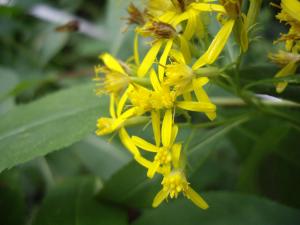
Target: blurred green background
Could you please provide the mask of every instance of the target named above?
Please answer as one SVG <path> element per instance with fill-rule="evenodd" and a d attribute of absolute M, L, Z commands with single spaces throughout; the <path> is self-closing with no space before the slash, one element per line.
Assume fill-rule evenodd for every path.
<path fill-rule="evenodd" d="M 7 225 L 80 225 L 115 225 L 124 224 L 147 225 L 153 224 L 192 225 L 196 224 L 211 225 L 300 225 L 300 113 L 298 107 L 271 107 L 224 105 L 218 108 L 218 120 L 214 125 L 204 122 L 202 127 L 184 127 L 179 139 L 187 143 L 189 160 L 188 175 L 192 186 L 207 199 L 211 209 L 202 211 L 183 198 L 165 203 L 157 209 L 151 209 L 152 199 L 160 189 L 160 177 L 148 181 L 145 169 L 137 165 L 115 137 L 111 142 L 109 137 L 101 138 L 94 135 L 97 117 L 107 115 L 107 98 L 94 96 L 93 67 L 99 63 L 98 55 L 106 51 L 124 60 L 132 55 L 133 28 L 123 32 L 126 27 L 126 10 L 130 0 L 85 1 L 81 0 L 15 0 L 7 1 L 1 0 L 0 12 L 0 173 L 0 225 Z M 299 85 L 293 84 L 281 95 L 276 94 L 272 83 L 268 82 L 279 68 L 268 60 L 267 53 L 279 48 L 271 43 L 287 28 L 275 20 L 276 9 L 269 6 L 269 1 L 264 1 L 262 10 L 252 38 L 252 46 L 241 67 L 241 85 L 253 85 L 244 93 L 257 93 L 280 97 L 290 101 L 300 102 Z M 236 97 L 233 92 L 220 87 L 217 81 L 207 88 L 210 96 L 226 98 Z M 73 20 L 79 21 L 79 32 L 56 32 L 55 28 Z M 152 138 L 148 128 L 141 132 L 143 136 Z M 134 127 L 132 131 L 142 129 Z M 139 5 L 142 1 L 134 1 Z"/>

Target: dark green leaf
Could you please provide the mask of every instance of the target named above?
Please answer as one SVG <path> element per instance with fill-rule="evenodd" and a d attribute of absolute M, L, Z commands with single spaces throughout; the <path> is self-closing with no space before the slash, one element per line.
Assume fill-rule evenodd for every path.
<path fill-rule="evenodd" d="M 209 210 L 204 211 L 198 208 L 186 199 L 172 201 L 167 204 L 165 203 L 157 209 L 147 210 L 144 213 L 133 225 L 164 225 L 168 224 L 177 225 L 199 225 L 197 224 L 206 225 L 256 225 L 260 224 L 267 225 L 293 225 L 300 224 L 300 211 L 279 204 L 266 199 L 259 198 L 252 196 L 222 192 L 214 192 L 210 193 L 204 194 L 204 198 L 206 199 L 210 206 Z"/>
<path fill-rule="evenodd" d="M 67 180 L 66 180 L 50 190 L 43 202 L 42 206 L 35 220 L 34 225 L 76 225 L 106 225 L 110 224 L 119 225 L 127 225 L 127 217 L 125 212 L 117 208 L 112 207 L 96 201 L 93 194 L 102 186 L 99 180 L 89 177 Z"/>

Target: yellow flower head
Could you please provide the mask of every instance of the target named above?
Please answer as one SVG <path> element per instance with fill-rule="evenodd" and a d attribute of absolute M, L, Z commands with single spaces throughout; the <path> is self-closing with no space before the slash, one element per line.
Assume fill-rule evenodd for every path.
<path fill-rule="evenodd" d="M 178 91 L 182 93 L 182 92 L 191 82 L 195 75 L 192 69 L 188 66 L 186 64 L 180 63 L 175 62 L 166 66 L 166 74 L 165 72 L 166 77 L 164 81 L 165 84 L 169 86 L 174 86 L 174 88 Z"/>
<path fill-rule="evenodd" d="M 127 18 L 129 26 L 131 24 L 136 24 L 141 26 L 145 24 L 146 20 L 146 19 L 143 12 L 142 12 L 132 3 L 128 6 L 127 10 L 129 15 L 130 16 Z"/>
<path fill-rule="evenodd" d="M 174 170 L 163 178 L 162 184 L 163 186 L 162 190 L 155 196 L 152 206 L 155 207 L 159 206 L 162 202 L 162 201 L 166 199 L 170 196 L 170 198 L 177 198 L 179 194 L 179 193 L 183 193 L 184 196 L 191 200 L 194 204 L 203 209 L 207 209 L 208 205 L 202 197 L 190 187 L 185 175 L 182 171 L 178 170 Z"/>
<path fill-rule="evenodd" d="M 103 61 L 104 65 L 105 66 L 95 66 L 94 71 L 95 69 L 95 76 L 94 80 L 97 82 L 96 93 L 99 94 L 105 93 L 108 94 L 114 93 L 116 94 L 123 90 L 127 87 L 130 82 L 130 79 L 128 75 L 125 71 L 121 64 L 113 57 L 109 54 L 105 53 L 99 56 L 99 58 Z M 104 77 L 103 77 L 98 74 L 104 74 Z"/>

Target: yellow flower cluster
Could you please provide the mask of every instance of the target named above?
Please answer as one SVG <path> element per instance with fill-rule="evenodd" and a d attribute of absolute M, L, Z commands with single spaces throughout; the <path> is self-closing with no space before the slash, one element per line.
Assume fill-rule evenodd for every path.
<path fill-rule="evenodd" d="M 99 56 L 104 65 L 95 67 L 97 87 L 97 94 L 104 93 L 110 95 L 110 117 L 102 117 L 98 119 L 96 135 L 106 135 L 117 131 L 121 141 L 130 152 L 138 163 L 147 169 L 147 177 L 152 178 L 157 173 L 163 176 L 162 183 L 163 188 L 154 198 L 153 207 L 157 207 L 165 198 L 176 198 L 181 193 L 202 209 L 207 209 L 208 205 L 201 196 L 191 188 L 185 174 L 185 156 L 182 150 L 182 144 L 176 140 L 179 128 L 175 121 L 176 116 L 186 111 L 202 112 L 211 120 L 216 119 L 216 107 L 210 100 L 203 87 L 209 82 L 208 74 L 219 74 L 218 68 L 208 66 L 216 61 L 225 46 L 230 35 L 234 29 L 239 33 L 238 40 L 242 51 L 246 51 L 248 47 L 247 28 L 247 18 L 241 11 L 242 0 L 220 0 L 219 4 L 212 1 L 182 0 L 147 0 L 144 11 L 140 10 L 132 4 L 128 7 L 129 16 L 128 20 L 130 24 L 135 24 L 134 55 L 134 60 L 125 63 L 116 59 L 107 52 Z M 208 47 L 198 59 L 193 59 L 191 50 L 195 41 L 204 38 L 206 34 L 204 21 L 208 15 L 215 15 L 222 26 Z M 131 135 L 126 131 L 126 126 L 147 117 L 152 125 L 154 140 L 153 144 L 137 136 Z M 139 41 L 143 38 L 149 41 L 150 47 L 143 59 L 140 62 L 139 51 Z"/>
<path fill-rule="evenodd" d="M 282 0 L 281 5 L 276 7 L 281 8 L 281 12 L 277 14 L 277 18 L 280 22 L 284 22 L 290 26 L 289 30 L 287 34 L 281 34 L 281 36 L 276 42 L 285 42 L 285 51 L 280 51 L 277 53 L 269 55 L 270 59 L 276 63 L 282 65 L 283 67 L 274 77 L 284 77 L 290 75 L 294 75 L 296 71 L 300 61 L 300 1 L 296 0 Z M 276 86 L 276 92 L 280 93 L 284 91 L 288 84 L 287 82 L 279 82 Z"/>

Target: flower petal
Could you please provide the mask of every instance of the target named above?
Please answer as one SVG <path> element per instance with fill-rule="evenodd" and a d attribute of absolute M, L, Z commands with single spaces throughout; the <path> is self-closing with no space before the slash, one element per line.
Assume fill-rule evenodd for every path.
<path fill-rule="evenodd" d="M 110 100 L 109 111 L 112 118 L 116 118 L 115 107 L 115 95 L 113 94 L 110 95 Z"/>
<path fill-rule="evenodd" d="M 159 148 L 157 146 L 153 145 L 152 144 L 137 136 L 132 136 L 132 140 L 135 144 L 137 146 L 147 151 L 152 152 L 158 152 L 159 150 Z"/>
<path fill-rule="evenodd" d="M 181 101 L 176 103 L 176 105 L 180 108 L 191 111 L 202 112 L 208 113 L 209 112 L 215 112 L 216 110 L 216 106 L 214 104 L 208 103 L 204 103 L 189 101 Z"/>
<path fill-rule="evenodd" d="M 143 61 L 138 69 L 137 73 L 139 77 L 141 77 L 145 76 L 148 71 L 152 65 L 162 45 L 162 41 L 160 40 L 156 42 L 155 42 L 148 52 L 143 60 Z"/>
<path fill-rule="evenodd" d="M 160 112 L 158 111 L 153 111 L 155 110 L 151 111 L 152 124 L 153 130 L 156 146 L 160 146 L 161 139 L 160 122 Z"/>
<path fill-rule="evenodd" d="M 297 66 L 296 62 L 290 62 L 278 72 L 275 76 L 276 77 L 284 77 L 289 75 L 293 75 L 296 72 Z M 284 91 L 288 84 L 287 82 L 281 82 L 276 85 L 276 89 L 277 93 L 280 93 Z"/>
<path fill-rule="evenodd" d="M 125 71 L 124 70 L 118 61 L 111 55 L 107 53 L 105 53 L 99 56 L 99 57 L 104 63 L 106 67 L 107 67 L 111 70 L 119 72 L 123 74 L 125 74 Z"/>
<path fill-rule="evenodd" d="M 208 209 L 209 207 L 208 205 L 202 197 L 195 191 L 190 187 L 189 187 L 186 192 L 187 197 L 196 205 L 200 208 L 204 209 Z"/>
<path fill-rule="evenodd" d="M 167 42 L 164 50 L 161 57 L 160 58 L 158 68 L 158 72 L 159 80 L 162 81 L 163 79 L 164 74 L 165 70 L 165 67 L 167 59 L 168 56 L 173 44 L 173 39 L 169 39 Z"/>
<path fill-rule="evenodd" d="M 171 141 L 172 132 L 173 118 L 172 111 L 173 110 L 169 109 L 165 112 L 164 118 L 162 124 L 162 140 L 163 146 L 168 147 L 170 145 Z"/>
<path fill-rule="evenodd" d="M 181 144 L 174 144 L 172 148 L 172 162 L 173 166 L 175 169 L 179 168 L 180 161 L 180 157 L 182 146 Z"/>
<path fill-rule="evenodd" d="M 161 86 L 157 77 L 157 75 L 154 69 L 152 69 L 150 73 L 150 79 L 153 89 L 158 92 L 161 90 Z"/>
<path fill-rule="evenodd" d="M 123 126 L 122 128 L 120 128 L 119 132 L 119 136 L 121 141 L 126 148 L 134 155 L 140 155 L 140 153 L 136 146 L 133 142 L 131 138 L 130 138 L 128 133 L 127 132 Z"/>
<path fill-rule="evenodd" d="M 163 189 L 157 193 L 153 201 L 152 206 L 152 207 L 156 208 L 157 207 L 168 197 L 169 193 L 170 192 L 164 191 Z"/>

